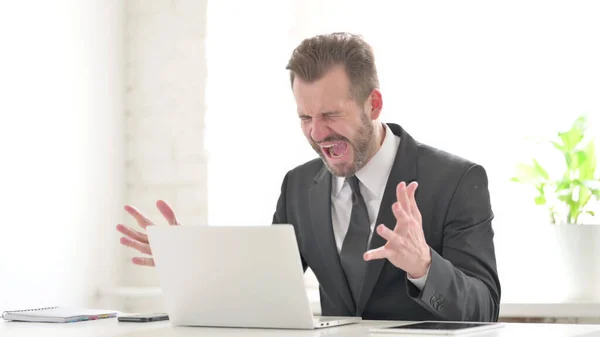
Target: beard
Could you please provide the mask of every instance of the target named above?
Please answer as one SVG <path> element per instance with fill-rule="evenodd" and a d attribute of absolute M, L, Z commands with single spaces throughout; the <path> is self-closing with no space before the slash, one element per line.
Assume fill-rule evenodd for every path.
<path fill-rule="evenodd" d="M 343 177 L 347 177 L 353 175 L 364 166 L 372 154 L 374 145 L 374 127 L 370 120 L 365 113 L 361 113 L 361 125 L 357 133 L 352 140 L 338 134 L 331 135 L 322 140 L 322 142 L 341 141 L 346 142 L 351 149 L 352 147 L 353 159 L 351 164 L 340 168 L 336 167 L 330 165 L 320 146 L 310 138 L 309 141 L 312 147 L 321 158 L 327 168 L 334 176 Z"/>

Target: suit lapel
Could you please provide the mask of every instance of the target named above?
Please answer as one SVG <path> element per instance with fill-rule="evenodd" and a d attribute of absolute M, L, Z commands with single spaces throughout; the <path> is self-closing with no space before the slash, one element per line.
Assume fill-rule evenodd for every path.
<path fill-rule="evenodd" d="M 316 183 L 310 191 L 310 208 L 313 230 L 317 244 L 324 262 L 331 278 L 344 302 L 351 312 L 355 312 L 355 305 L 351 295 L 345 275 L 341 265 L 333 232 L 331 210 L 331 173 L 324 167 L 315 177 Z"/>
<path fill-rule="evenodd" d="M 391 170 L 387 182 L 375 225 L 383 224 L 393 230 L 396 223 L 391 207 L 396 200 L 396 187 L 402 181 L 409 183 L 416 179 L 417 151 L 416 141 L 396 124 L 388 124 L 393 133 L 401 138 L 400 144 Z M 358 315 L 362 315 L 367 302 L 370 297 L 384 265 L 387 261 L 385 258 L 368 262 L 357 311 Z M 385 245 L 386 241 L 374 231 L 369 248 L 374 249 L 379 247 Z"/>

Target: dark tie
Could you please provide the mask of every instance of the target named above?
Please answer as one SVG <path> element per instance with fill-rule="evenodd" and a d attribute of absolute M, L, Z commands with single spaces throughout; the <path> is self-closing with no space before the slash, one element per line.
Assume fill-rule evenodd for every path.
<path fill-rule="evenodd" d="M 359 185 L 359 179 L 355 176 L 346 178 L 353 192 L 352 201 L 352 208 L 349 226 L 347 233 L 344 239 L 340 254 L 341 263 L 344 270 L 356 305 L 358 305 L 366 263 L 362 257 L 367 249 L 367 244 L 370 233 L 370 224 L 368 212 L 365 202 L 360 192 Z"/>

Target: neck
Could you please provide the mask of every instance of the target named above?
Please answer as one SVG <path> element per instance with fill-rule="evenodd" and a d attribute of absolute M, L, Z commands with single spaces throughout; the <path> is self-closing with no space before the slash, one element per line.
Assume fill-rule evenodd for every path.
<path fill-rule="evenodd" d="M 368 158 L 365 163 L 365 165 L 373 158 L 380 149 L 385 138 L 385 133 L 386 131 L 384 126 L 381 122 L 377 120 L 378 121 L 374 121 L 375 125 L 374 130 L 374 141 L 372 144 L 371 148 L 371 152 Z"/>
<path fill-rule="evenodd" d="M 376 153 L 381 147 L 385 137 L 386 130 L 383 123 L 378 121 L 377 120 L 377 124 L 375 128 L 375 132 L 377 143 L 376 148 L 374 152 Z"/>
<path fill-rule="evenodd" d="M 382 123 L 378 121 L 373 122 L 376 124 L 374 130 L 374 142 L 371 155 L 370 158 L 372 158 L 379 150 L 380 149 L 385 138 L 385 133 L 386 131 L 384 126 L 383 123 Z"/>

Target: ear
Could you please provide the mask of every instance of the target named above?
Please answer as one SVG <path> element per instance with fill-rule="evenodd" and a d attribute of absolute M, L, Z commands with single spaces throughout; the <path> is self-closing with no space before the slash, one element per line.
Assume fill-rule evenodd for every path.
<path fill-rule="evenodd" d="M 382 95 L 379 89 L 375 88 L 371 93 L 366 103 L 367 105 L 365 110 L 369 112 L 370 118 L 371 120 L 375 120 L 379 118 L 382 108 L 383 101 L 382 100 Z"/>

